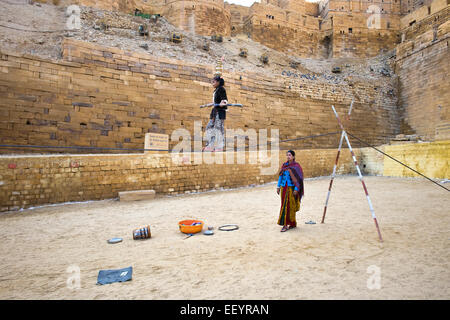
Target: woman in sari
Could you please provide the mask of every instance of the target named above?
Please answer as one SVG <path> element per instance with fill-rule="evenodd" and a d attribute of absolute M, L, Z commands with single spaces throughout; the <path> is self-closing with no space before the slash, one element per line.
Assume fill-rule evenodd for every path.
<path fill-rule="evenodd" d="M 286 153 L 287 161 L 282 166 L 280 170 L 277 188 L 277 194 L 281 194 L 281 207 L 279 215 L 278 224 L 282 226 L 281 233 L 296 227 L 296 213 L 300 208 L 300 202 L 304 194 L 303 177 L 303 171 L 300 165 L 295 160 L 295 151 L 290 150 Z"/>

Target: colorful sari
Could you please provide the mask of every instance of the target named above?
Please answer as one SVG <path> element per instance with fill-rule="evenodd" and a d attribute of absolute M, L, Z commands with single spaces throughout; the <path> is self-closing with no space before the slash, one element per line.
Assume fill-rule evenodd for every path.
<path fill-rule="evenodd" d="M 289 164 L 288 162 L 284 163 L 278 175 L 282 175 L 284 171 L 288 170 L 291 181 L 297 187 L 298 191 L 296 196 L 294 196 L 294 187 L 290 186 L 286 183 L 281 189 L 281 207 L 279 215 L 278 224 L 287 227 L 292 228 L 297 226 L 296 219 L 296 213 L 300 208 L 300 201 L 304 194 L 303 177 L 303 172 L 301 166 L 297 162 L 293 161 Z"/>

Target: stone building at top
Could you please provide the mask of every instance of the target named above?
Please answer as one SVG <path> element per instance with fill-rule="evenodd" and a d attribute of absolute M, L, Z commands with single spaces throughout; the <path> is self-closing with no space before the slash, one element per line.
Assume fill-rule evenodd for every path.
<path fill-rule="evenodd" d="M 207 35 L 220 34 L 224 36 L 230 36 L 231 32 L 230 15 L 230 11 L 226 9 L 223 0 L 69 0 L 62 0 L 62 2 L 67 2 L 67 5 L 74 4 L 97 8 L 105 10 L 131 13 L 138 9 L 144 13 L 159 14 L 164 17 L 171 23 L 182 30 L 201 35 Z M 37 0 L 42 2 L 46 2 L 49 0 Z"/>
<path fill-rule="evenodd" d="M 401 0 L 349 0 L 345 1 L 331 0 L 323 0 L 318 3 L 312 3 L 301 0 L 262 0 L 261 3 L 255 3 L 244 13 L 241 8 L 239 15 L 239 20 L 236 14 L 237 6 L 224 6 L 231 11 L 232 33 L 243 32 L 253 39 L 271 48 L 302 57 L 328 58 L 333 57 L 372 57 L 383 51 L 392 49 L 399 41 L 398 33 L 400 25 L 401 11 Z"/>
<path fill-rule="evenodd" d="M 371 57 L 393 49 L 402 42 L 402 18 L 422 10 L 430 12 L 433 0 L 323 0 L 314 3 L 303 0 L 261 0 L 248 7 L 228 3 L 223 0 L 71 0 L 69 4 L 75 4 L 130 13 L 137 9 L 145 13 L 160 14 L 177 27 L 187 32 L 205 36 L 217 35 L 230 36 L 243 35 L 270 48 L 295 56 L 317 58 L 346 57 Z M 448 8 L 449 0 L 442 0 L 443 6 Z"/>

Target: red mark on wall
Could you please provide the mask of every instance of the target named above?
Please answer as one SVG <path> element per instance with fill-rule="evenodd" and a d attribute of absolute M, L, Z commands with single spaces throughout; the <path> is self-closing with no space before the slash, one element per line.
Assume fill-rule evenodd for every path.
<path fill-rule="evenodd" d="M 10 169 L 14 169 L 18 166 L 14 163 L 10 163 L 9 165 L 8 163 L 8 168 Z"/>
<path fill-rule="evenodd" d="M 77 162 L 71 162 L 70 166 L 73 168 L 78 168 L 79 167 L 79 163 Z"/>

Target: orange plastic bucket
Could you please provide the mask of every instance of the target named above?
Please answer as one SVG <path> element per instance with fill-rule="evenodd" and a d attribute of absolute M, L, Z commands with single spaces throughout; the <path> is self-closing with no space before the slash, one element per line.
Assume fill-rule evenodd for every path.
<path fill-rule="evenodd" d="M 199 220 L 183 220 L 179 222 L 179 228 L 182 233 L 188 234 L 192 234 L 200 232 L 203 228 L 203 222 Z"/>

